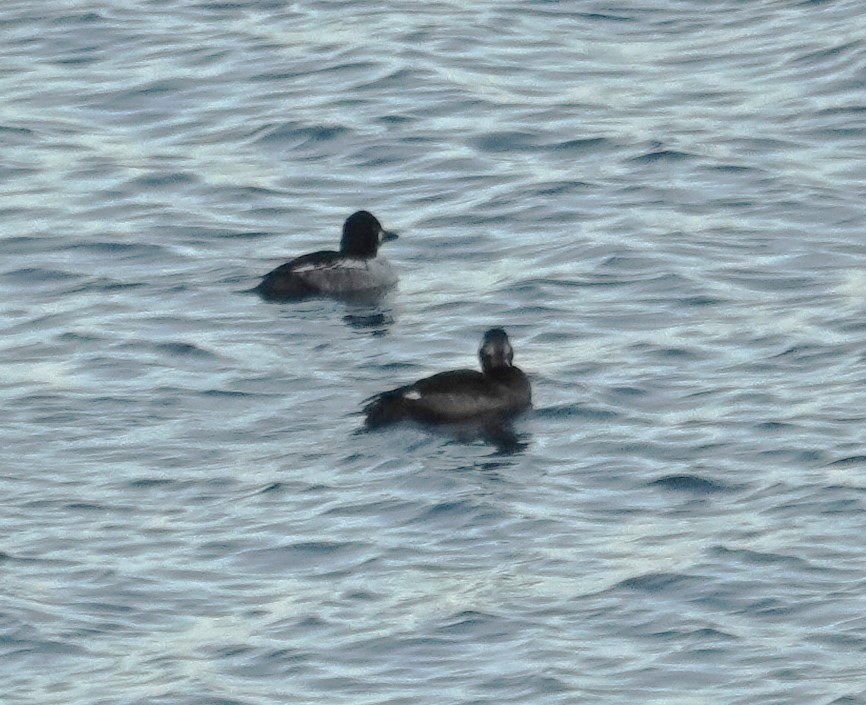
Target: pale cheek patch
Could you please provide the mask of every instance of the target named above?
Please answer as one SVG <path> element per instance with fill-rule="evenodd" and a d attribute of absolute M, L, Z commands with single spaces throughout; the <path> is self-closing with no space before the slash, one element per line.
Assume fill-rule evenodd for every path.
<path fill-rule="evenodd" d="M 498 359 L 511 365 L 511 360 L 513 360 L 513 350 L 510 345 L 500 348 L 494 345 L 487 344 L 482 347 L 480 352 L 486 357 L 490 359 Z"/>

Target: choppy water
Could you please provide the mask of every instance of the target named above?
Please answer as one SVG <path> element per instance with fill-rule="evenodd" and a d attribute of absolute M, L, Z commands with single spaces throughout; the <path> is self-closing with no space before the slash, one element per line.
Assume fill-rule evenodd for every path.
<path fill-rule="evenodd" d="M 5 2 L 0 10 L 0 233 L 0 394 L 5 421 L 0 428 L 0 670 L 4 703 L 113 704 L 693 703 L 843 705 L 866 702 L 866 394 L 866 10 L 860 0 L 796 2 L 366 2 L 52 2 Z M 472 365 L 482 330 L 505 325 L 534 387 L 536 410 L 518 423 L 517 452 L 411 428 L 358 436 L 360 402 L 371 394 L 442 369 Z M 291 255 L 336 244 L 342 219 L 366 207 L 403 237 L 387 247 L 402 284 L 379 304 L 267 304 L 240 292 Z"/>

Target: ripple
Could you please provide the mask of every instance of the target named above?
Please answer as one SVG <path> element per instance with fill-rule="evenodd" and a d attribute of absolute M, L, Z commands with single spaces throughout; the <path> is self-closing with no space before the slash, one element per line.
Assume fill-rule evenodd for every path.
<path fill-rule="evenodd" d="M 242 551 L 237 557 L 242 564 L 250 568 L 266 570 L 267 572 L 289 570 L 294 573 L 309 573 L 317 575 L 336 575 L 366 562 L 370 553 L 370 548 L 368 544 L 360 542 L 309 541 L 301 542 L 263 549 Z"/>
<path fill-rule="evenodd" d="M 844 467 L 866 465 L 866 455 L 855 455 L 838 459 L 830 463 L 829 466 L 840 466 Z"/>
<path fill-rule="evenodd" d="M 649 573 L 631 578 L 619 582 L 616 587 L 626 589 L 644 592 L 669 594 L 685 588 L 690 588 L 696 586 L 697 578 L 681 574 L 671 573 Z"/>
<path fill-rule="evenodd" d="M 734 488 L 726 484 L 703 478 L 698 475 L 671 475 L 660 478 L 649 483 L 649 486 L 657 487 L 676 492 L 682 492 L 694 494 L 713 494 L 731 492 Z"/>
<path fill-rule="evenodd" d="M 349 129 L 339 126 L 324 126 L 314 127 L 300 126 L 295 123 L 285 123 L 283 124 L 267 126 L 259 129 L 263 134 L 256 138 L 255 142 L 267 145 L 291 143 L 299 147 L 312 146 L 318 143 L 331 141 L 349 134 Z"/>
<path fill-rule="evenodd" d="M 568 405 L 561 405 L 553 407 L 544 407 L 536 409 L 535 413 L 538 417 L 553 419 L 564 419 L 579 418 L 599 421 L 612 420 L 620 417 L 619 413 L 593 407 L 583 404 L 572 404 Z"/>
<path fill-rule="evenodd" d="M 211 352 L 193 344 L 181 342 L 170 342 L 152 346 L 154 350 L 165 353 L 172 356 L 183 357 L 191 357 L 215 360 L 220 358 Z"/>
<path fill-rule="evenodd" d="M 34 268 L 27 268 L 17 270 L 4 272 L 2 278 L 18 285 L 48 284 L 67 282 L 71 280 L 79 280 L 81 275 L 72 272 L 54 269 Z"/>

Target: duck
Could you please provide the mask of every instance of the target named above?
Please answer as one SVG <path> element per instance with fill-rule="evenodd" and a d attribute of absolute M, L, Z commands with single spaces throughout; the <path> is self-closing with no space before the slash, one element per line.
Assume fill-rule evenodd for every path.
<path fill-rule="evenodd" d="M 394 286 L 398 279 L 396 272 L 388 261 L 377 253 L 382 243 L 397 239 L 397 233 L 385 230 L 378 219 L 370 212 L 361 209 L 351 215 L 344 221 L 339 251 L 323 250 L 301 255 L 269 272 L 253 290 L 266 300 L 293 300 L 316 296 L 350 296 L 357 293 L 384 291 Z"/>
<path fill-rule="evenodd" d="M 375 395 L 366 401 L 363 408 L 366 429 L 375 429 L 406 420 L 429 424 L 459 423 L 469 421 L 496 422 L 508 420 L 532 406 L 531 385 L 525 373 L 513 364 L 514 352 L 506 332 L 501 328 L 491 328 L 484 333 L 478 353 L 482 370 L 461 369 L 442 372 L 401 387 Z"/>

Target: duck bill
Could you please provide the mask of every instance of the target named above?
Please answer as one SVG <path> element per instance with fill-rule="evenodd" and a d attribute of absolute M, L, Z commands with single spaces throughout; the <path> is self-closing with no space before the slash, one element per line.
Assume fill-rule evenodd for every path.
<path fill-rule="evenodd" d="M 393 232 L 383 230 L 381 233 L 381 242 L 385 242 L 392 241 L 398 239 L 398 234 Z"/>

